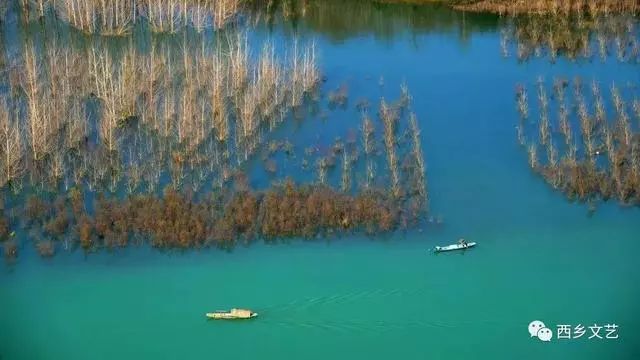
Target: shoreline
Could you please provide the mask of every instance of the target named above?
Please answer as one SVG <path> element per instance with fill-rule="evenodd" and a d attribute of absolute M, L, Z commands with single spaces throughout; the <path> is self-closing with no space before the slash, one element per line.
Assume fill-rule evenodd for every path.
<path fill-rule="evenodd" d="M 404 4 L 417 5 L 440 4 L 448 6 L 455 10 L 478 13 L 488 13 L 504 15 L 517 15 L 550 14 L 559 15 L 579 12 L 594 13 L 638 13 L 640 10 L 640 4 L 633 1 L 594 0 L 590 3 L 586 2 L 581 9 L 578 5 L 568 1 L 560 0 L 549 0 L 544 5 L 540 5 L 531 1 L 487 0 L 373 0 L 373 2 L 387 4 Z"/>

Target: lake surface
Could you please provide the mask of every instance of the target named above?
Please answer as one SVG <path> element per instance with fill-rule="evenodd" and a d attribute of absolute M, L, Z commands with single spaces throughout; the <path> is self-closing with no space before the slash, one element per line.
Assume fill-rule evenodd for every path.
<path fill-rule="evenodd" d="M 526 152 L 517 144 L 514 127 L 518 118 L 514 98 L 516 83 L 532 85 L 540 75 L 549 81 L 555 76 L 599 81 L 604 86 L 615 82 L 636 98 L 639 91 L 627 84 L 640 84 L 638 65 L 614 60 L 570 61 L 561 56 L 554 64 L 544 57 L 523 62 L 501 54 L 500 32 L 505 22 L 495 17 L 454 13 L 439 7 L 343 5 L 328 1 L 323 9 L 311 8 L 306 16 L 257 25 L 256 37 L 269 36 L 285 43 L 296 29 L 304 39 L 315 39 L 327 92 L 347 82 L 349 90 L 349 108 L 330 111 L 325 119 L 309 119 L 283 128 L 282 133 L 300 146 L 310 142 L 328 144 L 350 128 L 358 129 L 361 122 L 354 105 L 359 98 L 396 97 L 404 80 L 414 96 L 412 106 L 420 122 L 433 213 L 442 216 L 445 224 L 388 235 L 377 239 L 349 235 L 338 239 L 240 247 L 229 253 L 215 250 L 180 253 L 137 248 L 88 255 L 60 253 L 50 260 L 42 260 L 29 248 L 24 249 L 17 264 L 0 270 L 0 359 L 276 359 L 287 358 L 316 359 L 339 358 L 366 359 L 640 359 L 640 285 L 636 260 L 640 247 L 640 211 L 611 203 L 600 205 L 591 217 L 586 205 L 570 203 L 529 170 Z M 555 332 L 557 325 L 619 324 L 618 339 L 588 339 L 589 329 L 582 339 L 553 339 L 548 344 L 530 337 L 526 327 L 533 320 L 541 320 Z M 244 306 L 260 313 L 259 319 L 245 322 L 206 322 L 204 312 Z M 480 244 L 466 253 L 432 255 L 428 249 L 453 242 L 461 236 Z M 299 128 L 296 136 L 287 133 L 290 126 Z"/>

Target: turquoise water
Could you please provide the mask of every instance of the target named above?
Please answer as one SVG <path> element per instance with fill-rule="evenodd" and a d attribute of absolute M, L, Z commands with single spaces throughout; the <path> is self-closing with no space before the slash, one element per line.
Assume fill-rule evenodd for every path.
<path fill-rule="evenodd" d="M 53 260 L 40 260 L 25 247 L 17 265 L 0 270 L 0 359 L 265 359 L 288 358 L 313 359 L 341 358 L 370 359 L 640 359 L 640 284 L 637 276 L 636 255 L 640 250 L 640 214 L 637 208 L 622 208 L 613 203 L 600 206 L 591 218 L 585 205 L 569 203 L 528 170 L 526 154 L 516 143 L 515 83 L 533 84 L 540 74 L 550 81 L 553 76 L 595 78 L 604 85 L 639 83 L 637 65 L 598 61 L 573 63 L 561 59 L 554 65 L 544 58 L 520 64 L 514 58 L 501 58 L 498 20 L 447 14 L 448 23 L 410 27 L 420 19 L 438 15 L 408 7 L 368 10 L 381 12 L 372 28 L 344 21 L 338 35 L 302 18 L 296 23 L 303 36 L 316 38 L 328 90 L 348 82 L 351 109 L 331 111 L 326 120 L 312 119 L 301 122 L 297 142 L 329 143 L 348 128 L 358 128 L 361 122 L 354 108 L 357 98 L 397 95 L 401 81 L 405 80 L 413 96 L 413 108 L 420 120 L 433 212 L 442 216 L 445 224 L 374 239 L 351 236 L 329 241 L 299 241 L 271 246 L 257 245 L 228 253 L 214 250 L 180 253 L 133 248 L 115 253 L 85 254 L 58 254 Z M 618 340 L 579 339 L 544 342 L 529 337 L 527 326 L 531 320 L 542 320 L 555 331 L 556 324 L 588 325 L 614 323 L 620 326 Z M 261 317 L 251 322 L 207 322 L 204 312 L 238 306 L 254 309 Z M 479 243 L 478 247 L 465 253 L 433 255 L 427 249 L 449 243 L 462 236 Z M 278 22 L 270 27 L 275 39 L 288 39 L 292 25 Z"/>

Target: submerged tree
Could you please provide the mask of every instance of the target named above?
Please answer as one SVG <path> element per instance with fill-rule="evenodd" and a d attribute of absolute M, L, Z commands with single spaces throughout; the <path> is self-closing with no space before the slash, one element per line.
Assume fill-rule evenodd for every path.
<path fill-rule="evenodd" d="M 634 0 L 587 0 L 583 1 L 565 0 L 542 0 L 530 1 L 518 0 L 514 1 L 506 0 L 478 0 L 462 2 L 453 7 L 467 11 L 490 12 L 513 15 L 520 14 L 555 15 L 562 14 L 566 15 L 571 14 L 590 14 L 629 13 L 634 14 L 640 12 L 640 4 Z"/>
<path fill-rule="evenodd" d="M 147 21 L 152 31 L 174 33 L 183 29 L 188 26 L 200 32 L 210 29 L 221 29 L 237 17 L 242 7 L 242 0 L 191 0 L 187 1 L 169 0 L 142 0 L 138 1 L 126 0 L 21 0 L 20 4 L 23 12 L 27 17 L 34 16 L 43 17 L 50 8 L 56 16 L 66 21 L 72 26 L 86 33 L 94 33 L 110 36 L 124 36 L 130 34 L 134 25 L 141 20 Z"/>
<path fill-rule="evenodd" d="M 538 136 L 529 134 L 529 163 L 532 169 L 543 176 L 550 185 L 562 191 L 571 199 L 589 202 L 599 199 L 606 200 L 615 197 L 621 204 L 640 204 L 640 180 L 638 169 L 638 147 L 640 140 L 636 127 L 632 126 L 628 112 L 629 106 L 624 99 L 619 88 L 614 83 L 611 87 L 611 101 L 615 113 L 607 114 L 599 85 L 592 82 L 590 97 L 584 94 L 582 82 L 577 79 L 573 82 L 571 98 L 577 111 L 574 115 L 569 113 L 564 94 L 553 99 L 560 102 L 558 116 L 559 131 L 557 135 L 550 132 L 544 118 L 539 124 Z M 545 161 L 538 161 L 537 148 L 544 148 L 547 154 Z M 573 132 L 580 133 L 580 138 L 574 140 Z M 594 104 L 588 104 L 587 99 L 593 99 Z M 539 110 L 542 115 L 545 111 L 542 105 Z"/>
<path fill-rule="evenodd" d="M 291 163 L 296 163 L 295 146 L 288 141 L 268 141 L 284 121 L 311 113 L 318 107 L 320 80 L 315 44 L 295 40 L 280 54 L 269 40 L 255 54 L 246 33 L 204 35 L 186 32 L 168 40 L 151 36 L 145 44 L 136 36 L 124 41 L 100 38 L 77 41 L 72 37 L 26 34 L 27 40 L 12 60 L 7 92 L 0 95 L 0 185 L 17 191 L 15 207 L 24 210 L 21 219 L 36 250 L 46 258 L 61 250 L 116 248 L 146 242 L 160 248 L 230 247 L 259 238 L 315 237 L 363 230 L 371 234 L 409 227 L 428 210 L 428 193 L 420 130 L 416 115 L 409 112 L 410 96 L 405 85 L 397 102 L 381 101 L 378 122 L 363 112 L 361 145 L 356 130 L 350 128 L 345 141 L 337 139 L 326 152 L 316 148 L 311 155 L 318 155 L 318 184 L 277 183 L 277 153 L 281 151 Z M 260 152 L 268 152 L 266 166 L 276 184 L 262 190 L 254 190 L 242 172 Z M 110 19 L 97 18 L 83 19 L 78 15 L 73 21 L 111 28 L 134 20 L 116 18 Z M 365 159 L 366 187 L 358 186 L 360 159 Z M 10 238 L 5 253 L 17 255 L 18 241 Z M 330 176 L 334 168 L 341 176 Z M 77 5 L 78 1 L 56 5 Z M 36 195 L 25 200 L 24 194 Z"/>
<path fill-rule="evenodd" d="M 584 59 L 589 60 L 598 55 L 603 62 L 610 57 L 615 57 L 619 62 L 636 63 L 640 62 L 640 36 L 637 17 L 632 13 L 626 14 L 602 12 L 592 13 L 571 12 L 569 13 L 520 15 L 511 17 L 501 35 L 502 50 L 505 57 L 513 52 L 520 61 L 525 61 L 535 57 L 545 57 L 554 62 L 561 56 L 574 60 Z"/>

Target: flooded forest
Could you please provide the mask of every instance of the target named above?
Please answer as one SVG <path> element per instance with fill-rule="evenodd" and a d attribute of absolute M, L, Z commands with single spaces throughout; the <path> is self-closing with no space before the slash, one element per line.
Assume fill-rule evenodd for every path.
<path fill-rule="evenodd" d="M 367 29 L 377 22 L 368 4 L 331 2 L 319 7 L 314 1 L 170 0 L 22 0 L 3 3 L 0 69 L 0 237 L 5 258 L 13 262 L 24 247 L 32 246 L 43 256 L 78 249 L 86 252 L 145 244 L 160 248 L 232 247 L 260 239 L 276 241 L 288 238 L 324 238 L 355 232 L 371 235 L 442 224 L 442 217 L 430 211 L 427 166 L 419 117 L 412 109 L 414 99 L 406 82 L 385 85 L 396 89 L 394 98 L 351 95 L 346 81 L 336 88 L 327 88 L 321 53 L 313 37 L 293 35 L 284 40 L 252 34 L 253 27 L 304 17 L 310 26 L 340 39 L 338 12 L 361 13 L 354 25 Z M 569 199 L 587 202 L 594 211 L 597 201 L 614 199 L 627 206 L 640 204 L 640 102 L 635 84 L 601 84 L 598 79 L 545 78 L 541 73 L 536 84 L 515 83 L 516 133 L 532 169 Z M 581 6 L 573 2 L 556 0 L 531 2 L 481 1 L 450 5 L 462 11 L 496 13 L 502 26 L 499 45 L 503 56 L 522 63 L 536 57 L 554 63 L 561 57 L 573 62 L 614 61 L 629 64 L 640 63 L 636 1 L 587 1 Z M 297 141 L 295 132 L 282 128 L 327 128 L 338 110 L 356 108 L 347 128 L 329 142 Z M 422 24 L 409 13 L 398 12 L 398 26 L 409 20 L 417 27 L 447 26 L 447 16 Z M 381 75 L 377 87 L 385 86 Z"/>
<path fill-rule="evenodd" d="M 325 93 L 314 40 L 294 38 L 279 48 L 271 39 L 254 39 L 249 31 L 255 18 L 239 1 L 139 2 L 134 9 L 129 1 L 95 2 L 94 1 L 17 1 L 11 11 L 24 28 L 13 29 L 21 40 L 10 39 L 3 44 L 0 113 L 2 216 L 0 231 L 6 259 L 16 259 L 21 247 L 34 245 L 42 256 L 51 256 L 57 251 L 78 249 L 89 251 L 146 243 L 162 248 L 232 247 L 238 242 L 248 243 L 260 237 L 269 241 L 293 237 L 315 238 L 356 231 L 374 234 L 413 226 L 426 214 L 428 201 L 425 165 L 418 122 L 411 108 L 411 95 L 406 85 L 397 84 L 402 93 L 398 99 L 363 99 L 358 105 L 359 116 L 350 130 L 331 144 L 296 144 L 276 133 L 283 123 L 296 122 L 304 126 L 321 126 L 334 107 L 344 106 L 348 96 L 346 87 Z M 289 162 L 288 172 L 277 171 L 282 161 Z M 303 172 L 313 175 L 306 181 L 298 179 Z M 262 170 L 253 177 L 248 173 L 257 166 Z M 24 243 L 17 240 L 19 232 L 26 232 Z"/>

